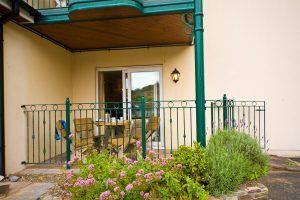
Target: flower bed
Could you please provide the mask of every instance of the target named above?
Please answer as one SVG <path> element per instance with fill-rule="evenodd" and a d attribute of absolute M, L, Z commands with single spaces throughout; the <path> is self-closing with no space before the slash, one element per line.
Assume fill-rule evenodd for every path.
<path fill-rule="evenodd" d="M 199 144 L 195 143 L 193 148 L 185 146 L 181 146 L 171 157 L 165 158 L 159 158 L 155 151 L 147 151 L 147 157 L 142 159 L 139 148 L 139 141 L 137 145 L 138 149 L 136 159 L 132 159 L 128 157 L 117 158 L 116 154 L 111 155 L 107 152 L 99 153 L 94 151 L 87 157 L 85 165 L 76 158 L 68 164 L 77 165 L 80 169 L 80 173 L 75 175 L 71 169 L 66 174 L 66 180 L 64 184 L 65 188 L 73 199 L 100 199 L 100 200 L 113 199 L 207 199 L 209 194 L 220 195 L 237 188 L 243 182 L 260 177 L 266 173 L 268 164 L 267 158 L 262 152 L 256 142 L 245 134 L 225 131 L 227 132 L 221 132 L 212 138 L 206 150 L 201 148 Z"/>

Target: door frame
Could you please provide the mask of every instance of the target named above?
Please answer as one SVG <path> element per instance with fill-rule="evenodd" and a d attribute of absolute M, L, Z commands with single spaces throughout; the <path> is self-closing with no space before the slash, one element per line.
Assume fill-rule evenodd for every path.
<path fill-rule="evenodd" d="M 96 82 L 95 80 L 96 88 L 95 86 L 96 90 L 95 102 L 99 103 L 98 100 L 98 86 L 98 72 L 113 71 L 122 71 L 122 87 L 123 91 L 122 93 L 123 99 L 123 103 L 125 99 L 125 91 L 124 93 L 125 86 L 125 82 L 123 74 L 125 72 L 147 72 L 147 71 L 151 72 L 151 70 L 154 71 L 159 71 L 160 77 L 159 76 L 160 82 L 160 100 L 161 102 L 164 98 L 163 97 L 163 74 L 162 65 L 156 65 L 158 64 L 154 65 L 139 65 L 135 66 L 111 67 L 97 67 L 96 70 Z"/>
<path fill-rule="evenodd" d="M 163 96 L 163 65 L 159 64 L 161 65 L 155 64 L 157 65 L 143 65 L 129 66 L 109 67 L 97 67 L 96 70 L 96 82 L 95 80 L 96 88 L 96 95 L 95 100 L 96 98 L 96 103 L 99 103 L 98 99 L 98 84 L 98 72 L 113 71 L 122 71 L 122 94 L 123 98 L 122 101 L 125 102 L 126 100 L 126 95 L 124 91 L 126 90 L 125 83 L 126 85 L 124 73 L 139 72 L 149 72 L 158 71 L 159 73 L 159 89 L 160 101 L 163 101 L 164 97 Z M 165 144 L 164 145 L 164 140 L 162 132 L 163 129 L 164 131 L 163 122 L 163 118 L 162 120 L 163 112 L 161 108 L 160 111 L 160 118 L 161 116 L 160 125 L 160 141 L 158 146 L 157 142 L 153 142 L 153 148 L 157 148 L 159 146 L 160 148 L 164 148 Z M 130 76 L 128 76 L 128 85 L 130 85 L 131 81 Z M 130 95 L 129 100 L 131 100 L 131 96 Z M 128 89 L 132 88 L 130 86 Z M 126 116 L 126 111 L 125 114 Z"/>

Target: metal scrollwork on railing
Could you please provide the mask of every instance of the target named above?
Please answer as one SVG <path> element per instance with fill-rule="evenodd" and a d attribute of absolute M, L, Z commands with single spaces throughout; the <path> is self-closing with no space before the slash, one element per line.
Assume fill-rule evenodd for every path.
<path fill-rule="evenodd" d="M 42 105 L 41 109 L 44 111 L 47 110 L 47 105 Z"/>
<path fill-rule="evenodd" d="M 89 106 L 91 109 L 95 109 L 95 107 L 96 107 L 94 103 L 90 103 Z"/>
<path fill-rule="evenodd" d="M 77 107 L 79 110 L 83 109 L 83 105 L 82 104 L 78 104 Z"/>
<path fill-rule="evenodd" d="M 173 101 L 169 101 L 168 104 L 169 109 L 170 108 L 174 107 L 174 102 Z"/>
<path fill-rule="evenodd" d="M 36 110 L 36 106 L 35 105 L 31 105 L 30 108 L 31 111 L 35 111 Z"/>
<path fill-rule="evenodd" d="M 181 101 L 181 107 L 187 107 L 187 101 L 183 100 L 185 101 Z"/>

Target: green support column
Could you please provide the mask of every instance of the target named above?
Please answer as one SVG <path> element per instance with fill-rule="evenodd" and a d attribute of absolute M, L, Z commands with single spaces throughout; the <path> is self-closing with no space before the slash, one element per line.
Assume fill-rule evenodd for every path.
<path fill-rule="evenodd" d="M 201 144 L 201 146 L 205 147 L 206 145 L 206 139 L 205 116 L 205 98 L 204 75 L 204 64 L 203 41 L 203 17 L 202 0 L 194 0 L 194 36 L 195 36 L 194 40 L 195 46 L 194 44 L 195 52 L 195 71 L 196 105 L 196 116 L 197 138 L 197 142 Z"/>

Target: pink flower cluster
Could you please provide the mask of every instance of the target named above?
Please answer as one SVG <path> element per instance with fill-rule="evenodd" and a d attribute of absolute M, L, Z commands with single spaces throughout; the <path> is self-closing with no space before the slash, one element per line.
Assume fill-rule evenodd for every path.
<path fill-rule="evenodd" d="M 183 168 L 182 164 L 177 164 L 176 167 L 178 169 L 182 169 Z"/>
<path fill-rule="evenodd" d="M 116 184 L 115 180 L 109 178 L 106 183 L 108 187 L 109 186 L 115 186 Z"/>
<path fill-rule="evenodd" d="M 110 196 L 110 191 L 108 190 L 109 191 L 102 192 L 100 195 L 99 200 L 104 200 L 105 198 Z"/>
<path fill-rule="evenodd" d="M 88 170 L 92 171 L 94 168 L 94 164 L 91 164 L 88 166 Z"/>
<path fill-rule="evenodd" d="M 125 189 L 128 191 L 132 190 L 133 188 L 133 184 L 128 184 Z"/>
<path fill-rule="evenodd" d="M 141 148 L 141 141 L 137 140 L 136 143 L 136 148 L 139 149 Z"/>
<path fill-rule="evenodd" d="M 120 171 L 119 165 L 113 165 L 109 172 L 111 178 L 108 178 L 104 184 L 106 183 L 107 190 L 102 192 L 99 197 L 99 200 L 118 199 L 125 197 L 125 195 L 129 197 L 137 191 L 144 200 L 150 199 L 150 190 L 152 184 L 160 184 L 164 175 L 165 175 L 164 166 L 172 165 L 175 170 L 181 169 L 183 168 L 182 164 L 174 164 L 175 157 L 166 158 L 162 158 L 156 157 L 156 150 L 148 150 L 148 155 L 144 161 L 140 161 L 125 157 L 119 158 L 116 156 L 110 158 L 114 161 L 121 162 L 122 168 L 125 171 Z M 73 169 L 67 172 L 67 180 L 64 186 L 67 187 L 79 187 L 79 189 L 89 189 L 84 187 L 92 185 L 96 182 L 92 174 L 95 173 L 95 174 L 100 172 L 93 163 L 87 166 L 90 173 L 86 180 L 80 177 L 75 180 L 74 173 Z M 135 174 L 135 179 L 128 183 L 127 181 L 131 179 L 133 174 Z M 139 164 L 146 165 L 145 169 L 139 168 Z M 140 144 L 140 140 L 135 143 L 139 146 Z M 71 164 L 75 161 L 73 161 L 69 164 Z M 167 166 L 166 169 L 170 169 Z"/>
<path fill-rule="evenodd" d="M 120 180 L 124 178 L 126 175 L 126 173 L 122 171 L 122 172 L 119 173 L 119 176 Z"/>
<path fill-rule="evenodd" d="M 85 180 L 82 178 L 81 177 L 77 178 L 76 182 L 74 183 L 73 187 L 79 187 L 77 186 L 81 187 L 93 185 L 96 181 L 91 175 L 90 177 L 89 177 Z M 71 186 L 70 184 L 69 186 Z M 66 183 L 65 184 L 66 186 Z"/>
<path fill-rule="evenodd" d="M 149 193 L 145 193 L 144 191 L 141 191 L 140 194 L 143 198 L 144 197 L 145 200 L 148 199 L 149 199 L 150 195 Z"/>
<path fill-rule="evenodd" d="M 74 176 L 74 171 L 72 170 L 68 170 L 70 171 L 67 171 L 66 175 L 66 179 L 69 180 Z"/>
<path fill-rule="evenodd" d="M 77 154 L 73 159 L 73 160 L 68 161 L 67 164 L 68 165 L 70 166 L 75 162 L 81 159 L 80 158 Z"/>
<path fill-rule="evenodd" d="M 126 165 L 127 164 L 131 164 L 133 162 L 132 159 L 128 158 L 125 158 Z"/>

